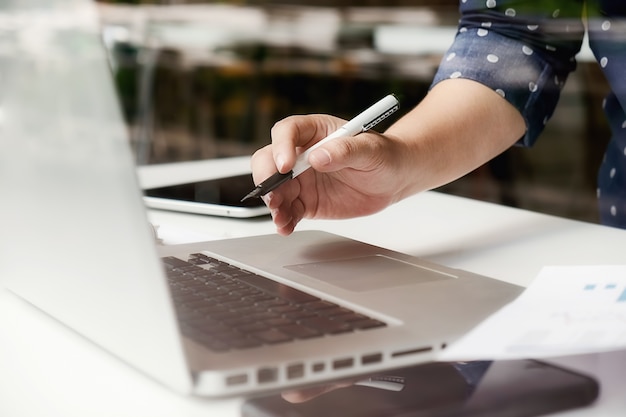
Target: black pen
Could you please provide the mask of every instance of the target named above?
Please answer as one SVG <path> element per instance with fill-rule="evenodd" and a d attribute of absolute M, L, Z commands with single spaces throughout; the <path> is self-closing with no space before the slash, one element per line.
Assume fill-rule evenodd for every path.
<path fill-rule="evenodd" d="M 277 172 L 264 181 L 259 184 L 249 193 L 240 200 L 242 201 L 256 197 L 260 197 L 275 189 L 285 182 L 296 177 L 311 167 L 308 161 L 309 154 L 315 149 L 327 142 L 336 138 L 350 136 L 354 136 L 370 129 L 393 113 L 399 109 L 399 102 L 394 95 L 388 95 L 361 113 L 334 132 L 300 154 L 292 170 L 286 173 L 281 173 Z"/>

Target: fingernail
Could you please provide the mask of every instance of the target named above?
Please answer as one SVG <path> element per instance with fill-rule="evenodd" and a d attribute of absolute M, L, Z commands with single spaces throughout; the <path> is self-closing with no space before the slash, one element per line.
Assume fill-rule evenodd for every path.
<path fill-rule="evenodd" d="M 285 164 L 285 160 L 283 156 L 279 154 L 276 158 L 276 164 L 279 171 L 282 172 Z"/>
<path fill-rule="evenodd" d="M 324 166 L 330 164 L 331 160 L 330 155 L 325 149 L 319 149 L 314 151 L 310 154 L 309 159 L 313 162 L 319 165 Z"/>

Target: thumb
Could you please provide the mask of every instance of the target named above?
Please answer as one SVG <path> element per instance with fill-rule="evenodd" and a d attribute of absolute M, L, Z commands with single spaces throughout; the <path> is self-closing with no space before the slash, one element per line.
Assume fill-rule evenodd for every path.
<path fill-rule="evenodd" d="M 381 135 L 367 132 L 353 137 L 347 137 L 339 138 L 330 142 L 311 152 L 308 159 L 310 164 L 316 171 L 323 172 L 332 172 L 347 168 L 352 168 L 360 170 L 370 168 L 380 156 L 381 146 L 383 139 Z"/>

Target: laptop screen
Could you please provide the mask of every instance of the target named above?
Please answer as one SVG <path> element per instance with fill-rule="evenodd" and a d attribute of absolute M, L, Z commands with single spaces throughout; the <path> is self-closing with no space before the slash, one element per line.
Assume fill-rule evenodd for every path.
<path fill-rule="evenodd" d="M 0 274 L 7 287 L 41 309 L 137 367 L 182 390 L 190 384 L 177 333 L 161 268 L 141 197 L 126 131 L 101 38 L 96 8 L 92 0 L 8 0 L 0 3 L 0 78 L 2 86 L 0 100 L 0 190 L 2 197 L 0 208 Z"/>

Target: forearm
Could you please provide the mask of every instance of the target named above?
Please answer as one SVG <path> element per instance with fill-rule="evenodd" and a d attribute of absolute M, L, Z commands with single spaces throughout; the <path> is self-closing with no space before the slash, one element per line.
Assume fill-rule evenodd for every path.
<path fill-rule="evenodd" d="M 403 179 L 403 186 L 399 188 L 398 200 L 404 198 L 412 194 L 437 187 L 450 182 L 470 172 L 512 146 L 525 132 L 525 123 L 519 112 L 509 103 L 491 89 L 473 81 L 462 79 L 451 79 L 438 83 L 420 104 L 389 128 L 384 134 L 395 139 L 399 145 L 403 147 L 401 166 L 406 174 Z"/>

